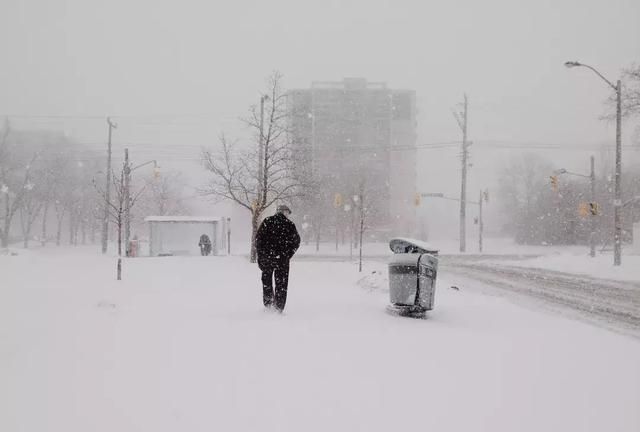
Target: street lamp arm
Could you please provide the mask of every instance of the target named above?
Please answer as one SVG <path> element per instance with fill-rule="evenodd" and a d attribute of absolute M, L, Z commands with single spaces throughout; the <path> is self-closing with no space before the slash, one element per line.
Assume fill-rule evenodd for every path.
<path fill-rule="evenodd" d="M 585 67 L 591 70 L 596 74 L 603 80 L 612 88 L 617 92 L 619 91 L 618 87 L 612 83 L 612 82 L 607 79 L 599 72 L 596 69 L 589 65 L 582 63 L 574 61 L 570 62 L 566 62 L 565 65 L 566 66 L 570 68 L 573 67 L 578 67 L 580 66 Z"/>
<path fill-rule="evenodd" d="M 424 194 L 419 194 L 423 197 L 438 198 L 446 200 L 454 201 L 459 202 L 461 201 L 460 198 L 456 198 L 444 196 L 444 194 L 438 193 L 422 193 Z M 471 200 L 466 200 L 467 205 L 468 204 L 477 205 L 481 204 L 479 202 L 469 201 Z"/>
<path fill-rule="evenodd" d="M 151 160 L 136 166 L 130 169 L 130 171 L 133 171 L 144 166 L 148 165 L 152 163 L 157 167 L 157 163 L 156 160 Z"/>
<path fill-rule="evenodd" d="M 590 69 L 606 82 L 607 84 L 617 92 L 618 90 L 617 86 L 607 79 L 594 68 L 588 65 L 582 65 Z"/>
<path fill-rule="evenodd" d="M 568 171 L 564 171 L 563 174 L 573 175 L 574 176 L 586 178 L 591 178 L 591 176 L 590 175 L 586 175 L 572 172 Z"/>

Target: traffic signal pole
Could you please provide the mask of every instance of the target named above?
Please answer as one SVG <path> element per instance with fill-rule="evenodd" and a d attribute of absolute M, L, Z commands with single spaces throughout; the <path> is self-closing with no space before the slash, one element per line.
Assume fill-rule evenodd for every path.
<path fill-rule="evenodd" d="M 466 201 L 466 204 L 479 205 L 479 215 L 478 219 L 479 229 L 479 252 L 483 252 L 483 231 L 484 227 L 483 216 L 483 201 L 488 202 L 488 189 L 483 192 L 482 190 L 480 191 L 479 200 L 478 202 Z M 423 198 L 428 197 L 439 198 L 452 201 L 461 202 L 461 200 L 457 198 L 448 197 L 441 193 L 422 193 L 415 195 Z"/>
<path fill-rule="evenodd" d="M 590 257 L 595 257 L 596 241 L 596 215 L 597 211 L 596 196 L 596 189 L 595 164 L 595 160 L 594 156 L 590 156 L 590 176 L 591 198 L 591 218 L 590 249 Z"/>
<path fill-rule="evenodd" d="M 590 156 L 590 174 L 587 175 L 571 172 L 564 169 L 555 170 L 553 175 L 550 176 L 551 186 L 554 192 L 558 193 L 558 175 L 564 174 L 576 176 L 590 179 L 590 202 L 588 203 L 581 204 L 580 211 L 582 216 L 590 216 L 590 233 L 589 237 L 590 255 L 591 257 L 595 257 L 596 239 L 596 217 L 599 212 L 599 207 L 596 201 L 596 187 L 595 164 L 595 156 Z"/>
<path fill-rule="evenodd" d="M 483 193 L 481 189 L 479 196 L 479 202 L 478 200 L 479 206 L 479 245 L 478 243 L 479 248 L 479 252 L 482 253 L 483 251 Z"/>

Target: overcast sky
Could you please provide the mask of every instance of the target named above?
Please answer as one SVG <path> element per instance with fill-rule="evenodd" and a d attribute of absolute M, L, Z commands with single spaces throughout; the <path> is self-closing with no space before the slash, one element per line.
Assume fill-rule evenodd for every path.
<path fill-rule="evenodd" d="M 481 158 L 481 141 L 566 144 L 611 142 L 615 125 L 597 120 L 609 91 L 605 84 L 586 69 L 568 70 L 562 66 L 565 60 L 578 60 L 595 66 L 612 81 L 618 78 L 621 68 L 640 61 L 640 0 L 592 0 L 382 1 L 378 0 L 334 1 L 272 0 L 268 1 L 50 0 L 2 0 L 0 15 L 0 114 L 90 116 L 145 116 L 146 120 L 121 118 L 116 140 L 121 143 L 133 142 L 199 146 L 213 141 L 222 128 L 233 129 L 234 120 L 257 101 L 266 76 L 276 68 L 284 73 L 286 87 L 308 87 L 313 80 L 339 80 L 345 77 L 364 77 L 373 81 L 386 81 L 391 87 L 415 89 L 418 97 L 418 143 L 449 141 L 461 138 L 451 110 L 466 91 L 470 99 L 470 139 L 477 141 L 476 158 Z M 91 141 L 105 140 L 104 120 L 63 119 L 64 129 Z M 631 131 L 625 131 L 625 143 L 630 144 Z M 24 125 L 45 120 L 21 120 Z M 454 154 L 450 159 L 453 168 L 457 162 Z"/>
<path fill-rule="evenodd" d="M 361 76 L 417 91 L 420 108 L 420 140 L 450 139 L 457 131 L 449 110 L 466 90 L 473 104 L 473 135 L 478 138 L 548 141 L 597 140 L 607 138 L 607 126 L 594 120 L 602 111 L 601 103 L 608 89 L 586 70 L 566 70 L 561 63 L 573 58 L 594 65 L 613 81 L 622 67 L 640 59 L 640 4 L 637 0 L 425 1 L 203 1 L 114 0 L 110 1 L 2 0 L 0 46 L 2 54 L 0 112 L 10 114 L 127 115 L 206 115 L 235 118 L 256 98 L 265 77 L 274 68 L 284 72 L 289 87 L 308 86 L 312 80 L 337 80 L 347 76 Z"/>

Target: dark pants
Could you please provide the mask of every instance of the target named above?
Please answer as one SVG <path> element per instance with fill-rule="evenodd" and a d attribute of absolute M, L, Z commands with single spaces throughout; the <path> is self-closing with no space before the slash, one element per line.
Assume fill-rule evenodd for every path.
<path fill-rule="evenodd" d="M 275 305 L 275 307 L 280 311 L 284 310 L 287 296 L 289 269 L 289 261 L 281 263 L 273 264 L 261 267 L 262 273 L 263 297 L 263 302 L 266 308 Z M 275 297 L 274 295 L 273 280 L 275 275 Z"/>

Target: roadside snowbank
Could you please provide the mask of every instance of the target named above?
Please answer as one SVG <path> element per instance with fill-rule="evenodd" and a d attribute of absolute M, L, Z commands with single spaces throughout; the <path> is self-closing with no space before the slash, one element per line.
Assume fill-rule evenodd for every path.
<path fill-rule="evenodd" d="M 544 269 L 573 274 L 587 276 L 604 279 L 625 281 L 640 282 L 640 256 L 622 256 L 622 266 L 613 266 L 613 260 L 611 255 L 599 255 L 593 258 L 584 253 L 580 255 L 564 253 L 563 254 L 547 255 L 534 258 L 516 261 L 508 261 L 491 260 L 490 263 L 514 267 L 522 267 Z"/>

